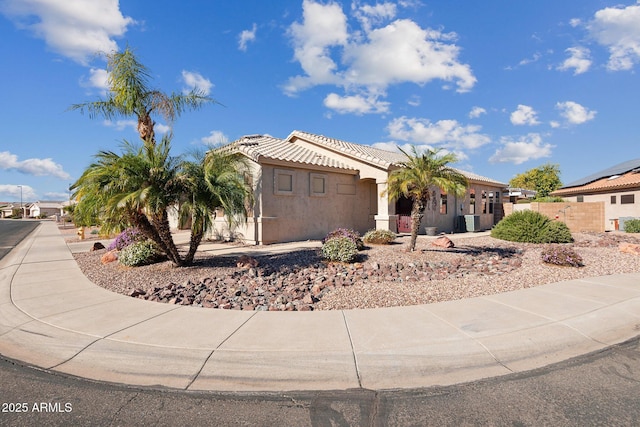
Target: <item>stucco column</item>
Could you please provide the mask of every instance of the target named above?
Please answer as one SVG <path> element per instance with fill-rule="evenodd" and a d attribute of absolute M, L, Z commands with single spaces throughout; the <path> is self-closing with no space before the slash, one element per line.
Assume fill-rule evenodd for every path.
<path fill-rule="evenodd" d="M 382 182 L 376 181 L 377 205 L 377 213 L 374 217 L 376 225 L 376 229 L 383 230 L 390 230 L 397 233 L 397 217 L 395 214 L 395 202 L 390 201 L 385 191 L 387 187 L 386 181 Z"/>

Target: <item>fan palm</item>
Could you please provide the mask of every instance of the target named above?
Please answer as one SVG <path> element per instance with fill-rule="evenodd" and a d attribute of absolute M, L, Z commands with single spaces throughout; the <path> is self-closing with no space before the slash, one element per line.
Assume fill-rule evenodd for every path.
<path fill-rule="evenodd" d="M 183 183 L 184 195 L 180 208 L 180 223 L 183 225 L 191 221 L 191 231 L 189 251 L 185 257 L 185 264 L 191 264 L 197 249 L 206 232 L 210 230 L 218 208 L 222 208 L 231 222 L 246 217 L 247 212 L 246 205 L 252 203 L 252 195 L 250 186 L 245 183 L 244 175 L 249 171 L 245 158 L 231 153 L 212 150 L 205 154 L 196 154 L 195 161 L 183 162 L 181 178 Z"/>
<path fill-rule="evenodd" d="M 107 99 L 71 105 L 70 110 L 78 110 L 82 113 L 87 112 L 91 118 L 100 117 L 110 120 L 120 117 L 128 117 L 135 116 L 137 120 L 137 129 L 140 137 L 143 141 L 155 144 L 154 122 L 151 114 L 158 114 L 165 120 L 171 124 L 184 110 L 195 110 L 207 103 L 217 102 L 202 91 L 195 88 L 187 94 L 180 94 L 174 93 L 168 95 L 151 87 L 149 82 L 150 72 L 137 58 L 132 50 L 128 47 L 122 52 L 115 52 L 107 55 L 107 64 L 109 93 Z"/>
<path fill-rule="evenodd" d="M 391 199 L 402 197 L 412 200 L 411 221 L 411 233 L 410 250 L 414 252 L 418 233 L 425 209 L 431 198 L 430 189 L 435 186 L 447 193 L 452 193 L 458 196 L 464 195 L 468 186 L 468 182 L 465 176 L 455 169 L 447 166 L 457 161 L 456 156 L 451 153 L 440 156 L 438 150 L 428 150 L 420 154 L 414 145 L 410 154 L 401 149 L 400 150 L 408 159 L 401 164 L 401 168 L 392 171 L 388 178 L 386 192 Z"/>

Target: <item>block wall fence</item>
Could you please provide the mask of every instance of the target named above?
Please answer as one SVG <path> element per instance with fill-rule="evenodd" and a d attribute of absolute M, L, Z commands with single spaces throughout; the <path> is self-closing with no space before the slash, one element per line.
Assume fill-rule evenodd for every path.
<path fill-rule="evenodd" d="M 503 203 L 504 216 L 507 216 L 516 211 L 531 209 L 538 212 L 548 217 L 553 220 L 564 222 L 572 232 L 605 232 L 605 217 L 604 202 L 571 202 L 549 203 L 532 202 L 523 204 Z"/>

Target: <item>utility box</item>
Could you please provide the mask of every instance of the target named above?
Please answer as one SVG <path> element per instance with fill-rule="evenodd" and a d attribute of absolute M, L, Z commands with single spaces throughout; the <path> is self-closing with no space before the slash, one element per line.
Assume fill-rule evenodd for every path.
<path fill-rule="evenodd" d="M 480 231 L 480 216 L 478 215 L 464 215 L 464 222 L 465 228 L 467 232 L 476 232 Z"/>

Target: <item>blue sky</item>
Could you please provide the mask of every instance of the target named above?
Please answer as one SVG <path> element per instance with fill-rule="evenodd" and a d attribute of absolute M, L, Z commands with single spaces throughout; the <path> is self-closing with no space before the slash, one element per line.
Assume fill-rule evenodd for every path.
<path fill-rule="evenodd" d="M 505 182 L 517 174 L 546 163 L 559 163 L 563 182 L 569 182 L 628 159 L 639 157 L 640 31 L 640 2 L 629 0 L 562 0 L 334 1 L 320 0 L 158 1 L 129 0 L 0 0 L 0 94 L 0 201 L 19 201 L 21 185 L 24 200 L 65 200 L 68 196 L 67 187 L 78 178 L 98 150 L 117 150 L 122 140 L 137 141 L 132 119 L 107 122 L 68 110 L 68 106 L 105 96 L 105 62 L 99 54 L 130 46 L 152 73 L 154 85 L 165 92 L 179 92 L 196 86 L 223 104 L 184 114 L 173 125 L 175 155 L 212 143 L 231 141 L 248 134 L 266 134 L 284 138 L 294 129 L 391 150 L 411 144 L 455 152 L 460 160 L 455 166 Z M 157 131 L 167 131 L 167 124 L 157 117 Z"/>

